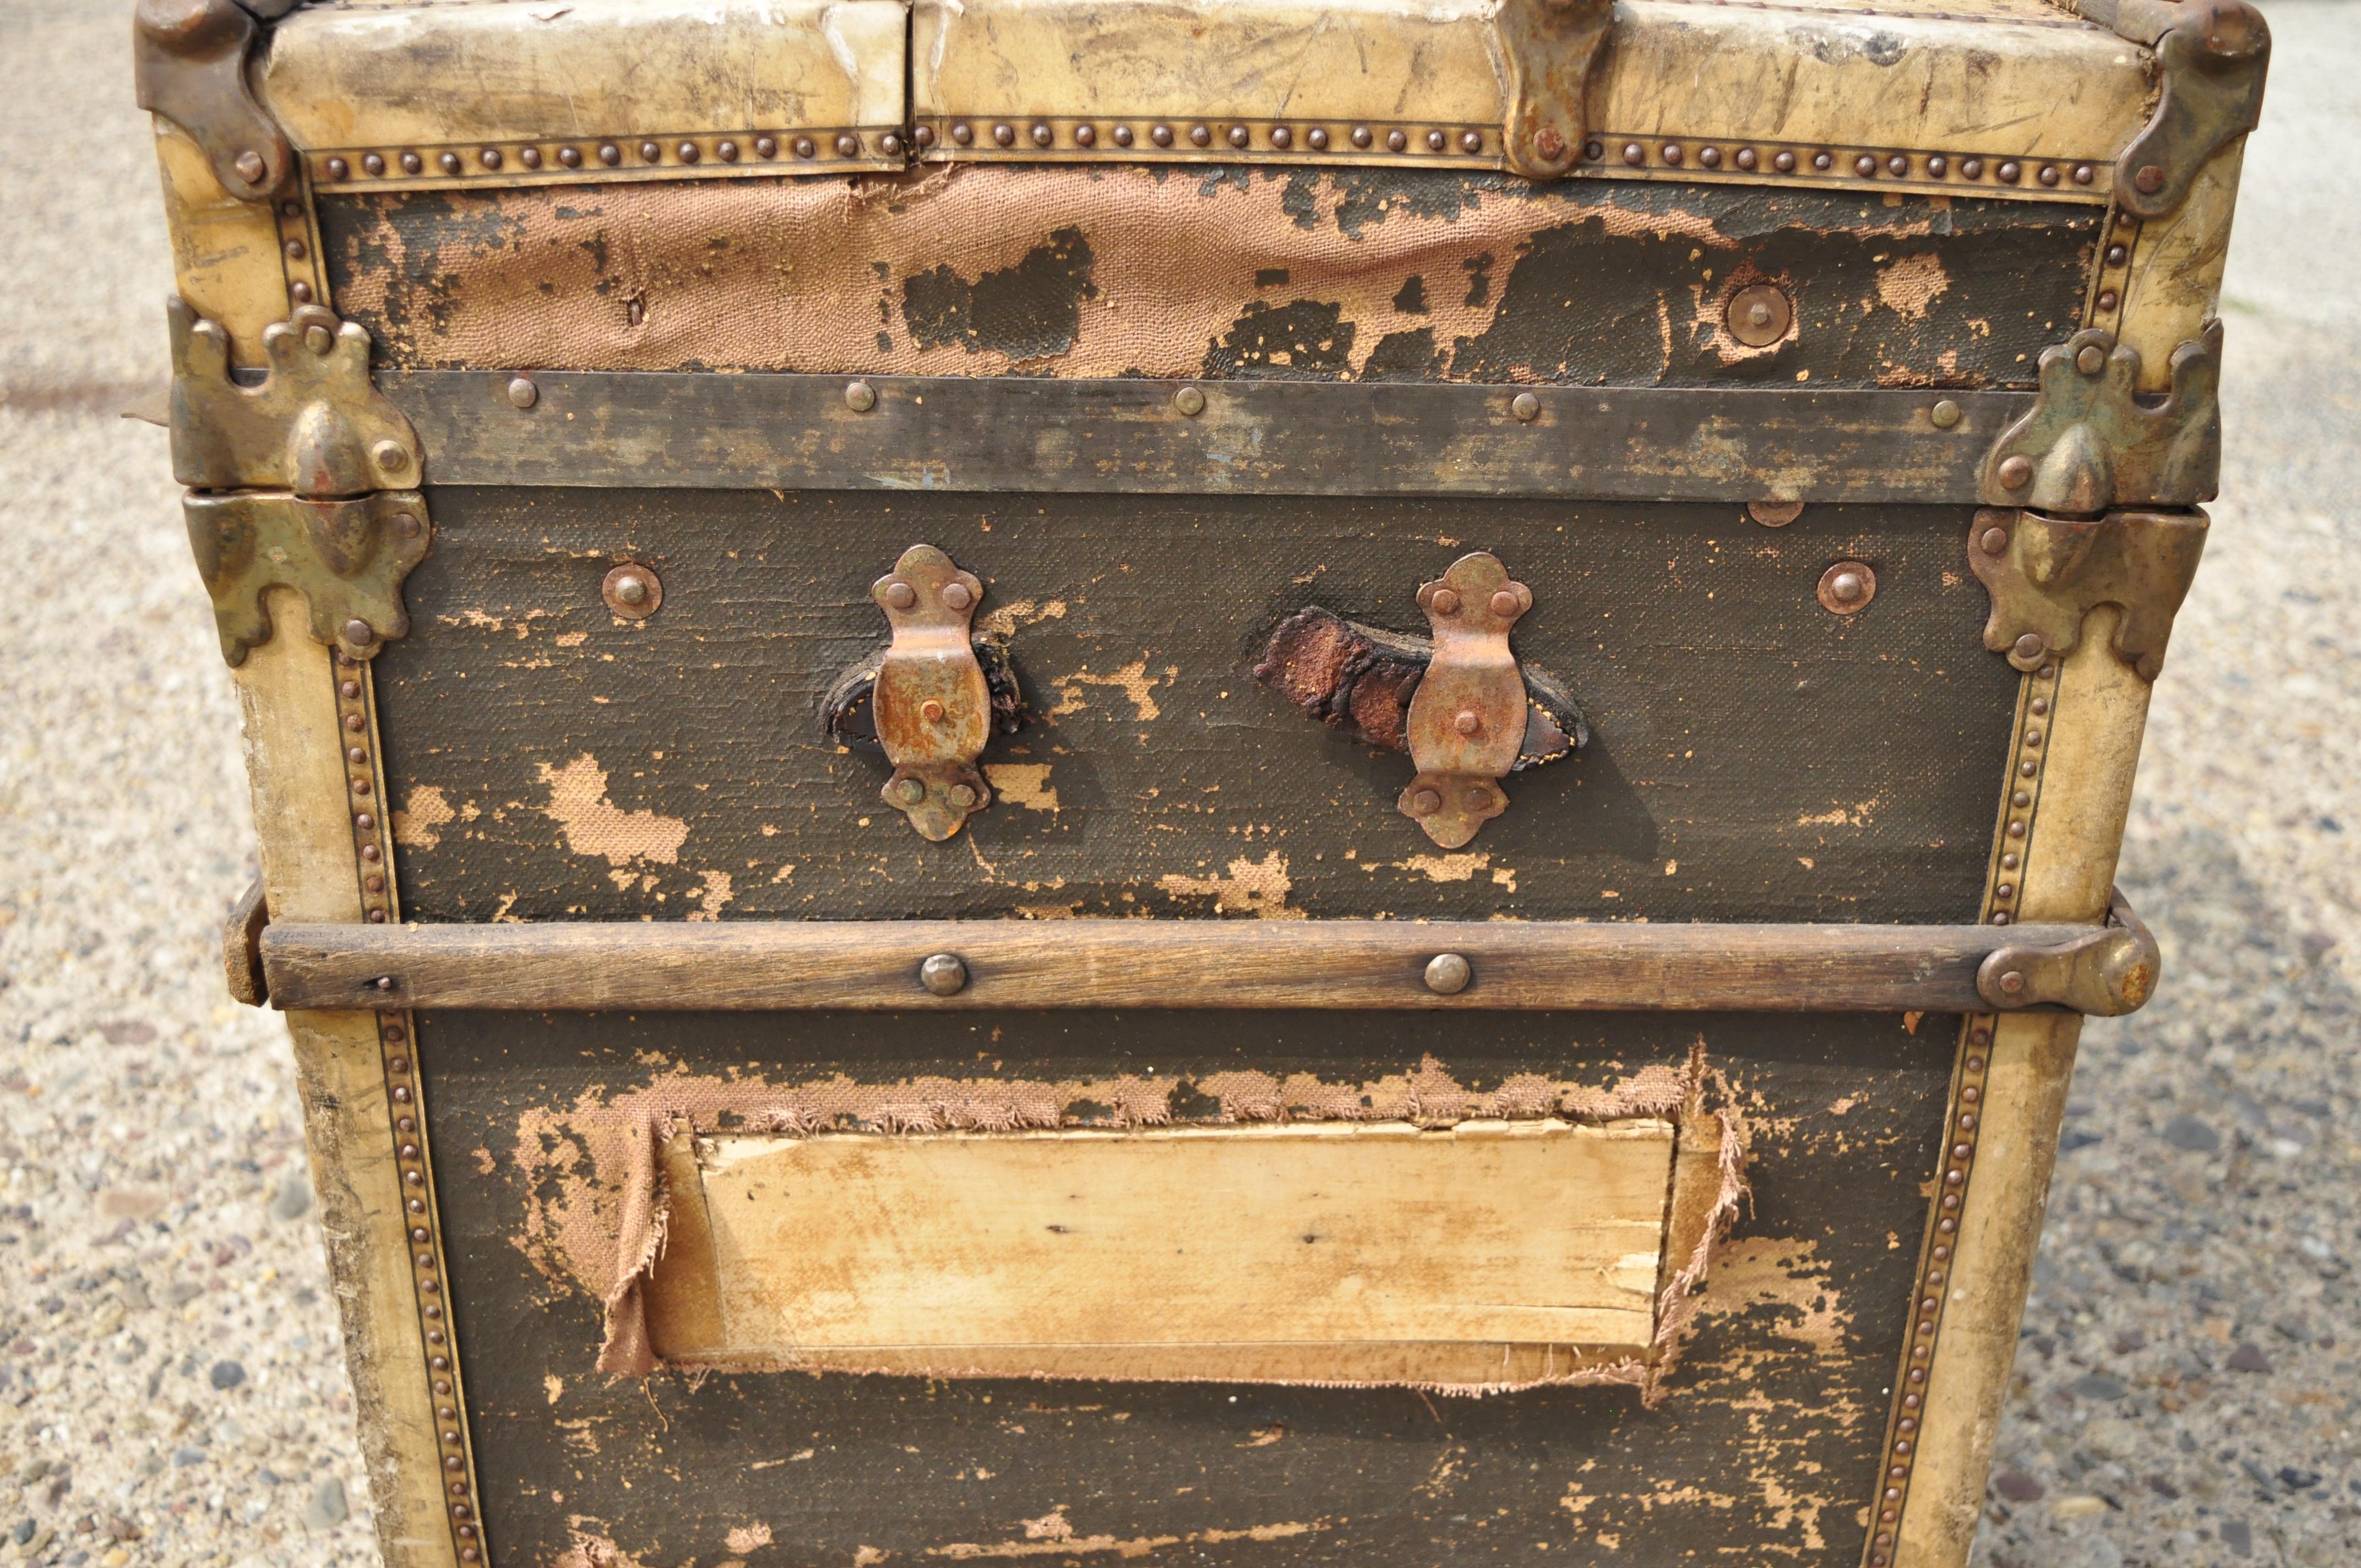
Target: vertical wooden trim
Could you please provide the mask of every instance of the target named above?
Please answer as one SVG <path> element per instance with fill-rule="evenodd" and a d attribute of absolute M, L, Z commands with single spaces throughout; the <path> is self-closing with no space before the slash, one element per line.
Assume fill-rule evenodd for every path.
<path fill-rule="evenodd" d="M 2199 339 L 2215 313 L 2225 261 L 2245 143 L 2243 137 L 2216 154 L 2199 173 L 2181 206 L 2174 214 L 2139 225 L 2123 289 L 2123 316 L 2117 338 L 2141 354 L 2141 391 L 2165 392 L 2171 389 L 2170 356 L 2180 344 Z"/>
<path fill-rule="evenodd" d="M 230 336 L 233 361 L 239 366 L 262 365 L 261 331 L 291 314 L 279 223 L 270 203 L 244 201 L 226 192 L 214 174 L 208 155 L 180 128 L 159 117 L 155 121 L 167 229 L 173 254 L 176 289 L 201 317 L 220 323 Z"/>
<path fill-rule="evenodd" d="M 440 1484 L 432 1391 L 420 1372 L 425 1354 L 406 1245 L 404 1203 L 376 1014 L 299 1012 L 288 1014 L 332 1280 L 340 1312 L 361 1445 L 367 1464 L 380 1543 L 388 1568 L 459 1568 Z"/>
<path fill-rule="evenodd" d="M 1973 1543 L 2042 1222 L 2081 1020 L 2071 1014 L 2025 1014 L 1969 1018 L 1933 1186 L 1936 1194 L 1913 1316 L 1913 1349 L 1905 1354 L 1880 1483 L 1903 1463 L 1893 1568 L 1963 1568 Z M 2111 646 L 2120 612 L 2105 606 L 2085 618 L 2081 639 L 2069 658 L 2025 678 L 1987 895 L 1988 919 L 2091 922 L 2104 919 L 2130 802 L 2151 686 Z M 1966 1168 L 1951 1228 L 1944 1230 L 1947 1170 Z M 1938 1324 L 1922 1361 L 1914 1361 L 1918 1322 Z M 2013 823 L 2026 824 L 2016 867 L 2007 865 Z M 1881 1567 L 1874 1522 L 1869 1562 Z M 1921 1387 L 1923 1409 L 1905 1403 Z"/>
<path fill-rule="evenodd" d="M 353 839 L 346 827 L 346 791 L 330 653 L 310 637 L 307 604 L 299 592 L 273 589 L 268 603 L 274 632 L 234 671 L 243 722 L 243 740 L 268 907 L 274 923 L 354 922 L 362 918 Z"/>

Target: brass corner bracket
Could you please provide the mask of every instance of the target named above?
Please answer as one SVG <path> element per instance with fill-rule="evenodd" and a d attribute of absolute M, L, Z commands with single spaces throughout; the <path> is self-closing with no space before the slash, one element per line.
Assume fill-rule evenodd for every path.
<path fill-rule="evenodd" d="M 1972 569 L 1990 593 L 1992 609 L 1982 638 L 1988 650 L 2004 653 L 2018 670 L 2030 672 L 2077 646 L 2085 617 L 2097 606 L 2113 603 L 2122 610 L 2111 645 L 2143 678 L 2153 682 L 2160 669 L 2176 613 L 2192 581 L 2210 524 L 2204 511 L 2116 511 L 2093 519 L 2059 519 L 2023 510 L 1983 509 L 1977 513 L 1967 551 Z"/>
<path fill-rule="evenodd" d="M 423 498 L 414 491 L 388 491 L 349 499 L 315 499 L 272 491 L 187 494 L 182 504 L 192 551 L 213 603 L 223 654 L 232 667 L 241 665 L 251 649 L 269 641 L 274 628 L 264 598 L 272 587 L 291 587 L 305 596 L 313 640 L 360 658 L 371 657 L 387 642 L 406 634 L 409 623 L 401 591 L 403 579 L 427 554 L 431 540 Z"/>
<path fill-rule="evenodd" d="M 265 598 L 271 587 L 291 587 L 306 597 L 313 638 L 357 657 L 368 657 L 408 630 L 401 584 L 432 546 L 432 526 L 418 483 L 423 458 L 415 431 L 368 378 L 370 339 L 366 330 L 313 304 L 263 331 L 268 377 L 251 388 L 232 377 L 226 334 L 176 297 L 169 304 L 174 371 L 170 417 L 175 477 L 192 488 L 182 503 L 192 546 L 213 603 L 224 656 L 234 668 L 273 633 Z"/>
<path fill-rule="evenodd" d="M 2187 507 L 2213 498 L 2217 488 L 2221 440 L 2218 393 L 2223 327 L 2216 320 L 2201 339 L 2183 342 L 2170 355 L 2171 392 L 2159 402 L 2144 401 L 2137 393 L 2142 356 L 2103 329 L 2086 329 L 2041 353 L 2035 406 L 2004 431 L 1985 459 L 1978 488 L 1982 503 L 2089 516 L 2123 506 Z"/>
<path fill-rule="evenodd" d="M 2153 993 L 2160 972 L 2160 949 L 2154 937 L 2117 891 L 2113 893 L 2107 924 L 2060 946 L 2011 945 L 1993 949 L 1980 964 L 1975 981 L 1980 995 L 1993 1008 L 2008 1012 L 2036 1006 L 2054 1006 L 2092 1016 L 2121 1016 L 2140 1009 Z"/>
<path fill-rule="evenodd" d="M 2142 219 L 2159 219 L 2182 204 L 2201 168 L 2229 141 L 2254 129 L 2259 119 L 2271 41 L 2266 19 L 2247 0 L 2079 0 L 2081 13 L 2129 40 L 2153 49 L 2161 80 L 2155 113 L 2119 157 L 2115 197 L 2123 209 Z"/>
<path fill-rule="evenodd" d="M 347 498 L 418 483 L 423 462 L 419 441 L 408 420 L 373 384 L 368 374 L 371 340 L 366 329 L 317 304 L 300 305 L 289 321 L 266 326 L 261 336 L 269 372 L 261 385 L 243 386 L 231 374 L 227 332 L 174 296 L 168 303 L 173 367 L 170 425 L 175 477 L 182 485 L 203 489 L 278 488 L 309 499 Z"/>
<path fill-rule="evenodd" d="M 1532 179 L 1554 179 L 1567 173 L 1581 158 L 1587 129 L 1586 103 L 1590 79 L 1609 36 L 1612 19 L 1612 0 L 1503 0 L 1494 25 L 1509 70 L 1508 98 L 1502 142 L 1506 162 L 1513 172 Z"/>
<path fill-rule="evenodd" d="M 244 6 L 233 0 L 139 0 L 133 30 L 137 104 L 179 126 L 204 150 L 223 188 L 235 197 L 248 201 L 268 200 L 285 183 L 296 160 L 290 142 L 255 96 L 247 79 L 247 60 L 261 30 L 258 17 L 271 19 L 292 8 L 291 0 L 252 0 Z"/>

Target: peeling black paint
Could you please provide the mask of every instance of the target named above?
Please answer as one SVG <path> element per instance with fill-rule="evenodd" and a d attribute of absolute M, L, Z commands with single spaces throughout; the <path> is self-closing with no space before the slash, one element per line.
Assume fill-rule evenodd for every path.
<path fill-rule="evenodd" d="M 1356 331 L 1353 323 L 1342 320 L 1340 304 L 1301 300 L 1275 308 L 1259 301 L 1250 302 L 1224 337 L 1209 348 L 1202 372 L 1208 377 L 1284 377 L 1300 379 L 1347 379 L 1352 374 L 1351 352 Z"/>
<path fill-rule="evenodd" d="M 1011 269 L 985 271 L 971 284 L 947 265 L 907 277 L 903 284 L 903 315 L 912 339 L 926 347 L 961 345 L 971 353 L 991 350 L 1019 361 L 1055 356 L 1071 348 L 1080 331 L 1081 306 L 1099 294 L 1092 277 L 1093 253 L 1080 228 L 1059 229 Z"/>

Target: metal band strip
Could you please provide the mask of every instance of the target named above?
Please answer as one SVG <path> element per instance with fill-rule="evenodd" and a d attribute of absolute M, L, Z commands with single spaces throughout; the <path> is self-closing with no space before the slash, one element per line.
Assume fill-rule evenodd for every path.
<path fill-rule="evenodd" d="M 1554 923 L 1328 921 L 1253 924 L 1120 920 L 939 921 L 269 927 L 260 939 L 269 998 L 279 1008 L 472 1008 L 511 1010 L 1068 1009 L 1084 1007 L 1894 1012 L 1983 1010 L 1977 969 L 1996 948 L 2063 946 L 2088 932 L 2081 926 L 1626 925 Z"/>
<path fill-rule="evenodd" d="M 569 372 L 390 371 L 378 382 L 419 431 L 432 483 L 642 488 L 1342 495 L 1556 496 L 1607 499 L 1974 504 L 1983 456 L 2003 430 L 2032 406 L 2031 393 L 1215 381 L 1185 385 L 1148 380 L 1017 378 L 849 378 L 773 373 Z"/>

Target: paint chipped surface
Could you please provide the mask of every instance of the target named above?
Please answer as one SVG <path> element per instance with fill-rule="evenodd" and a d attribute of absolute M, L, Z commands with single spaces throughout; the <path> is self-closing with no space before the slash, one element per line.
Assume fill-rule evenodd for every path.
<path fill-rule="evenodd" d="M 997 799 L 1012 806 L 1055 815 L 1060 808 L 1056 788 L 1049 784 L 1051 764 L 999 762 L 984 764 L 983 772 Z"/>
<path fill-rule="evenodd" d="M 1043 1520 L 1024 1521 L 1025 1537 L 989 1544 L 961 1542 L 929 1548 L 927 1555 L 959 1561 L 1016 1559 L 1051 1556 L 1108 1554 L 1124 1559 L 1140 1558 L 1165 1548 L 1185 1545 L 1208 1545 L 1239 1541 L 1275 1541 L 1307 1535 L 1326 1528 L 1323 1522 L 1284 1522 L 1229 1530 L 1216 1529 L 1176 1534 L 1119 1538 L 1112 1534 L 1078 1535 L 1065 1520 L 1062 1508 L 1052 1517 L 1058 1528 L 1049 1530 Z"/>
<path fill-rule="evenodd" d="M 1214 912 L 1221 915 L 1244 915 L 1265 919 L 1305 919 L 1305 911 L 1288 908 L 1287 897 L 1294 883 L 1289 874 L 1287 856 L 1274 850 L 1258 861 L 1241 857 L 1229 862 L 1225 875 L 1193 877 L 1173 872 L 1158 878 L 1157 887 L 1174 899 L 1213 898 Z"/>
<path fill-rule="evenodd" d="M 1878 299 L 1884 306 L 1908 321 L 1924 321 L 1934 304 L 1951 286 L 1939 253 L 1931 250 L 1908 256 L 1880 267 L 1876 276 Z"/>
<path fill-rule="evenodd" d="M 613 869 L 647 862 L 675 864 L 689 828 L 686 821 L 647 810 L 623 810 L 608 799 L 609 773 L 587 752 L 560 767 L 539 763 L 537 774 L 549 795 L 542 813 L 560 825 L 571 852 L 583 857 L 603 857 Z"/>
<path fill-rule="evenodd" d="M 1145 656 L 1107 674 L 1093 674 L 1087 666 L 1070 674 L 1053 677 L 1061 699 L 1049 713 L 1051 718 L 1081 711 L 1090 703 L 1085 687 L 1114 688 L 1130 700 L 1136 718 L 1142 723 L 1157 720 L 1162 714 L 1153 694 L 1158 686 L 1170 685 L 1179 673 L 1177 666 L 1168 666 L 1151 674 Z"/>
<path fill-rule="evenodd" d="M 431 784 L 412 787 L 401 805 L 391 813 L 390 825 L 394 842 L 401 848 L 432 850 L 440 843 L 439 829 L 457 819 L 458 813 L 450 806 L 443 790 Z"/>

